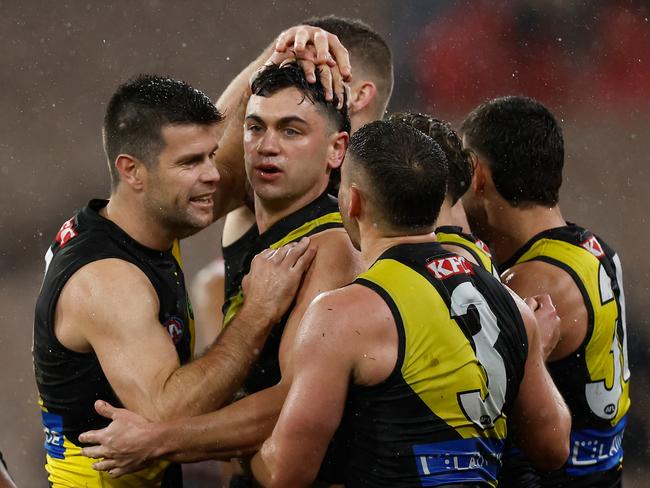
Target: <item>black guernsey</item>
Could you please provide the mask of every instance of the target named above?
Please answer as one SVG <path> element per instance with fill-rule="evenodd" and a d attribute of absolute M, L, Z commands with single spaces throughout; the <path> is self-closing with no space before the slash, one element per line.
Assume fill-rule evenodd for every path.
<path fill-rule="evenodd" d="M 112 258 L 124 260 L 137 266 L 148 278 L 156 291 L 160 303 L 159 318 L 161 326 L 167 330 L 175 344 L 181 363 L 189 362 L 192 355 L 191 306 L 187 295 L 182 270 L 170 251 L 162 252 L 145 247 L 133 239 L 115 224 L 98 213 L 107 204 L 107 200 L 92 200 L 84 209 L 64 224 L 47 253 L 45 277 L 37 300 L 35 313 L 33 355 L 36 380 L 42 404 L 44 429 L 46 433 L 45 447 L 49 458 L 65 460 L 79 444 L 78 437 L 81 432 L 106 427 L 110 421 L 95 412 L 93 405 L 97 399 L 103 399 L 115 405 L 121 405 L 103 372 L 95 353 L 79 353 L 68 349 L 59 342 L 54 333 L 54 314 L 61 291 L 70 277 L 82 267 L 95 261 Z M 168 468 L 162 486 L 180 486 L 180 467 Z"/>
<path fill-rule="evenodd" d="M 226 289 L 232 290 L 223 306 L 224 318 L 224 326 L 228 325 L 243 303 L 243 296 L 240 283 L 249 270 L 253 257 L 266 248 L 276 248 L 332 228 L 342 228 L 342 223 L 336 199 L 325 193 L 310 204 L 280 220 L 258 236 L 254 243 L 248 248 L 248 252 L 244 253 L 243 246 L 238 248 L 237 252 L 224 252 L 225 267 L 236 266 L 240 269 L 231 269 L 232 283 L 226 283 Z M 280 322 L 274 325 L 256 363 L 253 366 L 249 375 L 244 384 L 245 392 L 249 394 L 268 388 L 278 383 L 281 378 L 278 355 L 282 335 L 288 318 L 293 308 L 291 306 Z M 256 226 L 246 233 L 244 238 L 249 239 L 253 232 L 258 231 Z M 229 263 L 229 259 L 236 259 L 234 264 Z"/>
<path fill-rule="evenodd" d="M 351 385 L 344 423 L 352 426 L 345 478 L 345 487 L 408 487 L 431 486 L 481 487 L 495 486 L 507 431 L 505 425 L 522 381 L 528 349 L 527 334 L 520 314 L 510 294 L 490 273 L 433 242 L 421 244 L 402 244 L 389 249 L 355 283 L 368 287 L 380 295 L 392 311 L 398 333 L 398 357 L 394 370 L 384 382 L 370 387 Z"/>

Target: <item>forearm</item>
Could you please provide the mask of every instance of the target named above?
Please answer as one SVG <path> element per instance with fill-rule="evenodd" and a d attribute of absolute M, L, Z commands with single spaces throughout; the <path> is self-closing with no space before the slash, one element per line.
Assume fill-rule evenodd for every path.
<path fill-rule="evenodd" d="M 258 314 L 244 305 L 228 327 L 224 329 L 215 342 L 201 357 L 174 371 L 166 381 L 158 402 L 158 417 L 151 420 L 167 420 L 182 417 L 199 415 L 216 410 L 233 399 L 235 392 L 239 389 L 262 348 L 270 330 L 273 321 Z"/>
<path fill-rule="evenodd" d="M 281 385 L 277 385 L 245 398 L 216 412 L 188 419 L 178 419 L 158 425 L 156 439 L 159 447 L 155 452 L 155 457 L 168 459 L 177 462 L 194 462 L 209 459 L 227 459 L 254 453 L 271 434 L 280 412 L 286 395 L 286 389 Z"/>
<path fill-rule="evenodd" d="M 245 109 L 250 96 L 250 79 L 253 75 L 269 58 L 273 51 L 273 44 L 269 46 L 233 80 L 224 91 L 217 102 L 217 106 L 225 116 L 225 126 L 224 133 L 215 157 L 215 161 L 221 177 L 218 190 L 215 194 L 215 220 L 219 219 L 245 202 L 246 190 L 246 177 L 244 165 L 243 142 L 243 127 L 245 115 Z"/>

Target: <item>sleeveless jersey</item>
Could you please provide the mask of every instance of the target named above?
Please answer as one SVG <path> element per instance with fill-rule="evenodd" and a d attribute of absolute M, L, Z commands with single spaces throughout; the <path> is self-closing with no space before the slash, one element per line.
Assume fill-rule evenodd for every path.
<path fill-rule="evenodd" d="M 398 332 L 398 357 L 394 370 L 384 382 L 368 387 L 352 385 L 349 392 L 349 404 L 343 420 L 352 425 L 352 438 L 345 475 L 346 487 L 479 486 L 495 486 L 505 439 L 507 434 L 506 421 L 518 392 L 528 352 L 527 334 L 516 304 L 501 283 L 480 267 L 446 250 L 437 242 L 422 244 L 402 244 L 387 250 L 366 273 L 361 274 L 355 283 L 368 287 L 382 297 L 392 312 Z"/>
<path fill-rule="evenodd" d="M 472 234 L 464 233 L 461 227 L 453 226 L 442 226 L 435 229 L 436 239 L 442 244 L 454 245 L 462 248 L 472 255 L 479 265 L 500 280 L 500 277 L 497 269 L 493 262 L 491 252 L 488 246 L 481 240 L 476 237 Z"/>
<path fill-rule="evenodd" d="M 557 266 L 569 273 L 581 292 L 588 314 L 588 329 L 583 343 L 568 357 L 548 363 L 549 372 L 572 413 L 572 426 L 569 458 L 563 469 L 549 474 L 541 474 L 541 485 L 551 487 L 585 487 L 616 486 L 620 480 L 623 455 L 622 438 L 630 405 L 628 353 L 622 269 L 619 257 L 606 243 L 589 231 L 573 224 L 542 232 L 534 237 L 504 265 L 505 269 L 520 263 L 536 260 Z"/>
<path fill-rule="evenodd" d="M 227 285 L 232 291 L 224 304 L 224 326 L 228 325 L 243 304 L 244 298 L 241 286 L 242 279 L 249 270 L 253 257 L 260 252 L 268 248 L 276 249 L 286 244 L 297 241 L 306 236 L 310 236 L 331 228 L 342 228 L 342 222 L 336 199 L 324 193 L 320 197 L 301 209 L 280 220 L 263 233 L 257 237 L 247 253 L 240 252 L 241 260 L 238 271 L 232 273 L 235 277 L 232 285 Z M 291 312 L 291 307 L 278 324 L 274 325 L 265 344 L 244 385 L 246 393 L 254 393 L 272 386 L 281 380 L 279 361 L 279 347 L 286 322 Z M 229 266 L 227 254 L 224 254 L 227 270 Z M 257 232 L 255 227 L 248 232 Z"/>
<path fill-rule="evenodd" d="M 78 435 L 84 431 L 104 428 L 111 422 L 95 412 L 93 403 L 100 398 L 120 407 L 120 402 L 110 385 L 95 354 L 74 352 L 62 345 L 55 336 L 54 319 L 57 302 L 63 287 L 71 276 L 82 267 L 95 261 L 112 258 L 120 259 L 136 265 L 148 278 L 156 291 L 160 303 L 159 320 L 173 340 L 181 362 L 188 362 L 192 356 L 191 306 L 186 292 L 182 270 L 170 251 L 162 252 L 142 246 L 116 225 L 98 213 L 108 202 L 104 200 L 92 200 L 87 206 L 62 226 L 46 255 L 46 271 L 35 309 L 33 354 L 36 379 L 39 392 L 45 436 L 46 466 L 51 486 L 125 487 L 158 486 L 182 486 L 180 466 L 161 461 L 137 473 L 112 480 L 107 474 L 94 471 L 91 466 L 95 460 L 81 456 Z"/>

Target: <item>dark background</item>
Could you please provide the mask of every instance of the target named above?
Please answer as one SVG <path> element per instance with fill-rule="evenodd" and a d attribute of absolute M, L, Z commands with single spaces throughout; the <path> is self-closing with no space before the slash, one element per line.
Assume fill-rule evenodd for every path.
<path fill-rule="evenodd" d="M 647 2 L 621 1 L 372 1 L 182 1 L 44 2 L 0 1 L 0 240 L 0 446 L 19 487 L 46 486 L 41 426 L 30 353 L 34 302 L 41 282 L 45 250 L 61 224 L 91 198 L 108 196 L 109 179 L 101 144 L 101 125 L 105 104 L 118 84 L 141 72 L 164 74 L 184 79 L 216 99 L 227 83 L 283 29 L 311 15 L 335 14 L 362 18 L 384 35 L 395 52 L 396 84 L 391 110 L 418 109 L 458 123 L 469 109 L 487 97 L 509 94 L 528 94 L 539 98 L 553 110 L 564 127 L 567 153 L 565 179 L 560 202 L 566 218 L 593 229 L 620 252 L 624 267 L 632 375 L 633 416 L 626 437 L 627 487 L 643 486 L 648 456 L 648 422 L 640 413 L 648 409 L 649 320 L 644 308 L 649 296 L 650 267 L 647 224 L 649 203 L 650 40 Z M 218 253 L 218 224 L 182 244 L 188 280 Z"/>

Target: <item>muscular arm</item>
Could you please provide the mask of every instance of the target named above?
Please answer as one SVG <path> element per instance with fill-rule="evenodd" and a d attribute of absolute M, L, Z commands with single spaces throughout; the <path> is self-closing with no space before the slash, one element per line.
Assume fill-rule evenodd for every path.
<path fill-rule="evenodd" d="M 567 272 L 556 266 L 540 261 L 532 261 L 516 265 L 503 273 L 502 278 L 503 282 L 523 298 L 546 293 L 550 296 L 560 318 L 560 335 L 559 340 L 546 359 L 551 361 L 563 358 L 574 352 L 584 340 L 587 330 L 587 310 L 582 296 L 576 284 Z M 540 334 L 543 338 L 548 335 L 544 329 L 544 322 L 539 322 Z"/>
<path fill-rule="evenodd" d="M 182 462 L 188 462 L 212 458 L 227 459 L 233 456 L 254 452 L 270 434 L 284 402 L 291 378 L 291 372 L 287 370 L 290 363 L 291 348 L 299 322 L 312 299 L 320 292 L 337 288 L 351 282 L 359 271 L 361 266 L 357 252 L 353 248 L 346 233 L 341 230 L 330 230 L 311 238 L 312 244 L 318 250 L 310 271 L 306 274 L 293 311 L 284 331 L 280 352 L 280 361 L 283 378 L 279 384 L 245 398 L 218 411 L 197 417 L 168 422 L 149 424 L 131 416 L 122 410 L 109 409 L 103 413 L 107 416 L 117 415 L 122 422 L 115 422 L 105 429 L 82 437 L 84 442 L 100 442 L 105 445 L 95 448 L 86 448 L 83 454 L 95 457 L 111 458 L 98 464 L 98 469 L 112 469 L 119 465 L 121 474 L 134 471 L 142 460 L 163 457 Z"/>
<path fill-rule="evenodd" d="M 112 259 L 98 261 L 84 267 L 69 280 L 60 297 L 56 315 L 56 333 L 63 344 L 76 350 L 85 349 L 94 350 L 109 382 L 125 406 L 153 420 L 173 418 L 187 412 L 198 414 L 216 408 L 232 397 L 256 356 L 255 349 L 262 346 L 270 327 L 288 306 L 313 251 L 298 259 L 309 243 L 293 246 L 293 252 L 286 249 L 256 257 L 251 270 L 257 277 L 245 291 L 250 299 L 229 328 L 202 357 L 182 367 L 171 339 L 158 320 L 159 303 L 154 289 L 144 274 L 135 266 L 122 260 Z M 277 287 L 284 288 L 277 306 L 269 301 L 269 291 Z"/>
<path fill-rule="evenodd" d="M 531 310 L 520 299 L 516 299 L 525 324 L 529 342 L 529 349 L 524 374 L 509 422 L 516 444 L 521 448 L 537 469 L 544 470 L 558 469 L 565 463 L 569 453 L 569 437 L 571 425 L 571 418 L 569 410 L 547 371 L 541 349 L 535 319 Z"/>

